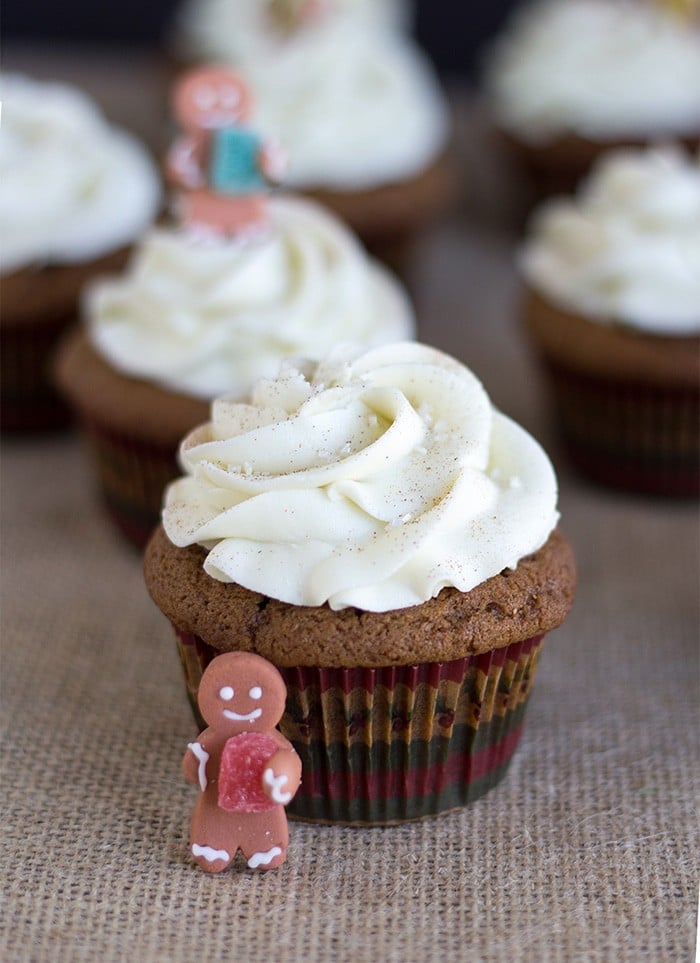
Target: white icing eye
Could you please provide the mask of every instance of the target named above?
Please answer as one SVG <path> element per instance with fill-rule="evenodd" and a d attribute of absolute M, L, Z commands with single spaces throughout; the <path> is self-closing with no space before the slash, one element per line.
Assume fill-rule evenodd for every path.
<path fill-rule="evenodd" d="M 229 701 L 233 699 L 234 693 L 234 689 L 230 686 L 223 686 L 219 691 L 219 695 L 221 699 L 225 701 Z"/>
<path fill-rule="evenodd" d="M 229 109 L 236 107 L 240 101 L 240 96 L 239 92 L 235 87 L 229 86 L 225 86 L 220 89 L 219 94 L 219 101 L 222 107 Z"/>
<path fill-rule="evenodd" d="M 261 698 L 262 694 L 262 690 L 260 686 L 255 686 L 250 689 L 248 694 L 251 699 L 257 700 Z"/>
<path fill-rule="evenodd" d="M 216 95 L 216 91 L 211 87 L 207 86 L 203 86 L 194 91 L 193 99 L 196 106 L 201 110 L 210 110 L 215 106 L 217 98 Z"/>

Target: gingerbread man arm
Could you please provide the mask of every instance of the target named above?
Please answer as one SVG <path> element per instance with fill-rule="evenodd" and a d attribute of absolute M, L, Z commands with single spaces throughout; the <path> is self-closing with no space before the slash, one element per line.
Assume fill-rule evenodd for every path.
<path fill-rule="evenodd" d="M 189 744 L 183 759 L 182 766 L 183 775 L 188 782 L 199 785 L 200 791 L 204 791 L 208 785 L 207 765 L 210 755 L 205 748 L 206 730 L 195 741 Z"/>
<path fill-rule="evenodd" d="M 169 180 L 178 186 L 190 190 L 205 187 L 205 180 L 202 168 L 202 145 L 198 139 L 192 136 L 187 136 L 176 140 L 167 156 L 166 165 L 166 172 Z"/>
<path fill-rule="evenodd" d="M 261 146 L 257 155 L 257 159 L 260 171 L 265 178 L 272 184 L 277 184 L 283 179 L 288 167 L 288 156 L 282 145 L 275 141 L 268 141 Z"/>
<path fill-rule="evenodd" d="M 269 760 L 263 772 L 263 791 L 270 800 L 281 805 L 286 805 L 291 801 L 299 786 L 301 779 L 301 762 L 295 750 L 291 746 L 287 748 L 279 748 Z"/>

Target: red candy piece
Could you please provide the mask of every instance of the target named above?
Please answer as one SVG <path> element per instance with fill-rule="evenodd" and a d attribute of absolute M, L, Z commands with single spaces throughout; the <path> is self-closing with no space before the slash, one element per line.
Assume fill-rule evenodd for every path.
<path fill-rule="evenodd" d="M 269 760 L 279 747 L 275 739 L 267 734 L 255 732 L 244 732 L 228 739 L 222 751 L 218 777 L 218 806 L 226 811 L 246 813 L 259 813 L 273 809 L 277 804 L 269 799 L 263 791 L 263 773 Z"/>

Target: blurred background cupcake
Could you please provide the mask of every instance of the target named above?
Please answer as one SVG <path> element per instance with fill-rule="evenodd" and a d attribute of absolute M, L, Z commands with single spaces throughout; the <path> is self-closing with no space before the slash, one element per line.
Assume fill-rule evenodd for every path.
<path fill-rule="evenodd" d="M 576 578 L 572 549 L 558 528 L 557 483 L 551 464 L 537 442 L 513 421 L 496 411 L 475 375 L 449 356 L 419 343 L 396 343 L 368 351 L 334 349 L 318 363 L 299 361 L 285 365 L 277 378 L 258 382 L 244 405 L 223 398 L 213 403 L 211 420 L 185 438 L 180 452 L 185 475 L 168 488 L 162 522 L 147 546 L 144 571 L 151 597 L 174 626 L 188 690 L 194 704 L 203 667 L 221 651 L 244 649 L 261 654 L 280 668 L 287 686 L 287 708 L 280 727 L 302 758 L 302 786 L 289 810 L 301 818 L 355 824 L 382 824 L 422 818 L 471 802 L 503 778 L 519 740 L 544 634 L 562 624 L 573 602 Z"/>
<path fill-rule="evenodd" d="M 572 460 L 586 475 L 598 481 L 630 490 L 669 495 L 697 495 L 700 479 L 700 156 L 668 148 L 618 151 L 601 158 L 574 198 L 551 199 L 535 214 L 520 255 L 520 267 L 526 286 L 525 321 L 548 371 L 554 414 Z"/>
<path fill-rule="evenodd" d="M 185 62 L 220 62 L 235 65 L 256 90 L 256 122 L 262 131 L 281 140 L 291 159 L 285 186 L 317 198 L 345 220 L 376 255 L 400 268 L 407 240 L 450 205 L 455 196 L 455 180 L 445 155 L 450 131 L 449 112 L 433 68 L 402 25 L 408 20 L 405 4 L 355 0 L 187 0 L 177 23 L 175 49 Z"/>
<path fill-rule="evenodd" d="M 2 309 L 0 348 L 2 370 L 1 413 L 3 431 L 18 432 L 51 429 L 66 422 L 68 414 L 52 386 L 49 371 L 50 358 L 57 339 L 76 316 L 79 293 L 84 283 L 97 273 L 119 267 L 125 261 L 130 244 L 156 216 L 160 200 L 160 181 L 155 167 L 145 149 L 130 135 L 111 126 L 88 97 L 76 89 L 62 84 L 36 81 L 20 74 L 1 77 L 2 125 L 0 132 L 0 206 Z"/>
<path fill-rule="evenodd" d="M 639 146 L 673 138 L 695 149 L 700 141 L 700 11 L 693 0 L 537 0 L 518 7 L 489 52 L 485 74 L 485 87 L 493 117 L 516 164 L 537 196 L 572 190 L 602 150 L 615 146 Z"/>
<path fill-rule="evenodd" d="M 276 376 L 282 359 L 298 355 L 317 357 L 338 342 L 349 341 L 373 345 L 415 335 L 414 313 L 402 286 L 386 269 L 370 259 L 349 228 L 312 200 L 291 195 L 269 196 L 270 180 L 280 161 L 272 145 L 247 126 L 250 98 L 248 88 L 230 68 L 198 68 L 187 74 L 177 85 L 173 102 L 185 132 L 173 145 L 168 166 L 178 187 L 173 204 L 180 222 L 152 229 L 140 240 L 123 275 L 96 281 L 85 289 L 83 304 L 84 327 L 72 333 L 60 348 L 56 368 L 59 385 L 82 419 L 93 455 L 106 507 L 121 531 L 136 544 L 142 544 L 159 518 L 163 488 L 177 473 L 176 452 L 181 437 L 208 417 L 210 400 L 220 394 L 243 398 L 257 378 Z"/>

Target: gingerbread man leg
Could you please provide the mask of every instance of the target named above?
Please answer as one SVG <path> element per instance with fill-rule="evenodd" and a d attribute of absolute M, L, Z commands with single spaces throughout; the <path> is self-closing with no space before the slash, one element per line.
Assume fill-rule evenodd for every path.
<path fill-rule="evenodd" d="M 263 197 L 259 195 L 229 197 L 204 190 L 191 192 L 180 199 L 179 214 L 187 224 L 189 232 L 203 238 L 224 238 L 237 237 L 241 239 L 264 233 L 268 226 L 267 211 Z"/>
<path fill-rule="evenodd" d="M 227 868 L 234 858 L 239 847 L 238 841 L 239 837 L 231 814 L 220 809 L 203 794 L 198 798 L 193 811 L 190 832 L 190 854 L 204 872 L 215 873 L 220 872 Z"/>
<path fill-rule="evenodd" d="M 282 805 L 264 813 L 246 814 L 246 823 L 241 841 L 241 849 L 247 861 L 249 868 L 265 870 L 276 868 L 285 862 L 288 843 L 288 827 L 286 815 Z"/>

